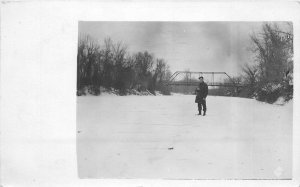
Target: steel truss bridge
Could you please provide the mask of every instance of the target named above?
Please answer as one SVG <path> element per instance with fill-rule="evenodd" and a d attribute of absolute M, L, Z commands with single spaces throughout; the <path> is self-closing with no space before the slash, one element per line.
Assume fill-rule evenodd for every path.
<path fill-rule="evenodd" d="M 211 80 L 209 81 L 204 80 L 207 84 L 209 86 L 215 86 L 232 87 L 239 88 L 248 86 L 245 84 L 237 83 L 225 72 L 201 72 L 181 71 L 176 71 L 176 72 L 172 74 L 169 80 L 164 83 L 168 86 L 198 86 L 199 82 L 198 80 L 192 79 L 192 75 L 198 75 L 198 77 L 202 76 L 203 75 L 211 75 Z M 215 79 L 215 75 L 223 75 L 228 78 L 228 80 L 225 84 L 225 82 L 216 82 Z M 176 82 L 175 78 L 179 75 L 184 75 L 186 79 L 177 81 Z"/>

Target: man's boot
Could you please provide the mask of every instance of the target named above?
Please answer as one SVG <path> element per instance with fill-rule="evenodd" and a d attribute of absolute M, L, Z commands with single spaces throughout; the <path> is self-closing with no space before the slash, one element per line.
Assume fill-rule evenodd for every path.
<path fill-rule="evenodd" d="M 207 115 L 206 114 L 206 111 L 204 111 L 203 116 Z"/>
<path fill-rule="evenodd" d="M 201 111 L 199 111 L 198 115 L 201 115 Z"/>

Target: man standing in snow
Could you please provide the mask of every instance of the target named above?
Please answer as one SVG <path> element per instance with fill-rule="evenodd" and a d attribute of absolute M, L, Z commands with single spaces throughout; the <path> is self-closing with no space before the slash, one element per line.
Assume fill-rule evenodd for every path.
<path fill-rule="evenodd" d="M 198 108 L 199 114 L 197 115 L 201 115 L 201 112 L 203 106 L 203 113 L 204 111 L 203 116 L 207 115 L 206 114 L 206 109 L 207 111 L 206 104 L 206 99 L 208 92 L 208 88 L 207 84 L 203 81 L 203 77 L 201 77 L 203 76 L 199 77 L 200 82 L 197 89 L 196 90 L 196 98 L 195 102 L 198 103 Z"/>

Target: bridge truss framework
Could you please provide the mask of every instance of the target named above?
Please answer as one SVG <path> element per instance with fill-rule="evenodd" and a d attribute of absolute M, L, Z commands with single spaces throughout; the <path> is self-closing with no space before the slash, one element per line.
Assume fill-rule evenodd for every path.
<path fill-rule="evenodd" d="M 198 80 L 194 80 L 190 77 L 192 77 L 192 74 L 197 75 L 199 77 L 203 75 L 211 75 L 212 77 L 211 81 L 207 82 L 207 85 L 210 86 L 217 86 L 234 87 L 238 88 L 248 86 L 245 84 L 236 83 L 226 72 L 201 72 L 183 71 L 175 71 L 177 72 L 173 73 L 168 81 L 166 81 L 166 85 L 171 86 L 181 86 L 179 85 L 188 86 L 196 86 L 200 83 L 199 82 Z M 225 75 L 228 79 L 230 82 L 225 83 L 223 82 L 215 82 L 215 75 Z M 175 81 L 175 79 L 179 74 L 183 75 L 182 74 L 186 76 L 184 77 L 188 77 L 186 80 L 182 81 Z"/>

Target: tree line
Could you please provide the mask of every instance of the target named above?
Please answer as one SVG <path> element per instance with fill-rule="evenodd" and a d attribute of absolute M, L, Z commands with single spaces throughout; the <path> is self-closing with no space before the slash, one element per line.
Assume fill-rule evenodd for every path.
<path fill-rule="evenodd" d="M 259 32 L 250 35 L 251 43 L 250 51 L 254 54 L 254 59 L 243 66 L 240 75 L 232 78 L 231 80 L 228 79 L 224 81 L 227 83 L 233 82 L 237 84 L 243 84 L 247 86 L 238 89 L 232 88 L 222 88 L 214 91 L 219 94 L 252 98 L 256 98 L 257 100 L 272 103 L 276 101 L 279 97 L 283 97 L 287 101 L 293 98 L 293 29 L 291 23 L 287 23 L 285 31 L 276 24 L 265 23 Z"/>
<path fill-rule="evenodd" d="M 154 54 L 150 53 L 147 51 L 130 54 L 126 45 L 121 42 L 113 42 L 111 38 L 106 38 L 103 44 L 98 43 L 89 36 L 85 35 L 81 35 L 79 39 L 77 61 L 77 95 L 81 95 L 86 94 L 86 90 L 93 95 L 99 95 L 102 87 L 108 89 L 114 89 L 118 90 L 120 95 L 125 95 L 129 93 L 131 89 L 139 91 L 148 91 L 155 95 L 155 91 L 159 91 L 163 94 L 170 94 L 168 87 L 164 85 L 164 81 L 170 77 L 171 73 L 169 69 L 169 66 L 163 58 L 155 58 Z"/>

